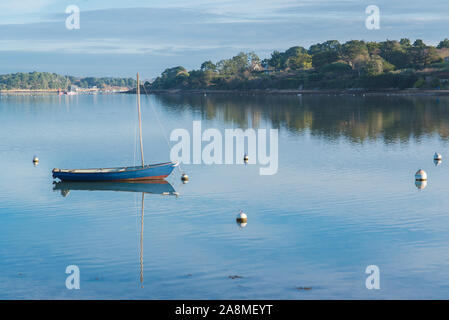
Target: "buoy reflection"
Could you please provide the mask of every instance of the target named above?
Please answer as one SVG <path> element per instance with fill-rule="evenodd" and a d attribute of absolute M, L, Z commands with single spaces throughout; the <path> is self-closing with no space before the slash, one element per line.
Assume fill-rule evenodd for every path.
<path fill-rule="evenodd" d="M 427 181 L 425 179 L 424 181 L 416 180 L 415 182 L 415 186 L 420 190 L 424 189 L 424 187 L 425 189 L 427 185 Z"/>
<path fill-rule="evenodd" d="M 247 226 L 247 222 L 238 222 L 237 220 L 237 225 L 241 228 L 243 228 Z"/>

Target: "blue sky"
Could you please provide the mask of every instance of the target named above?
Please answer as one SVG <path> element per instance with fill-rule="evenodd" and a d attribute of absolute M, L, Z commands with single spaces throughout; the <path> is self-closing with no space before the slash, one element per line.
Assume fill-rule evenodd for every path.
<path fill-rule="evenodd" d="M 189 69 L 198 68 L 203 61 L 210 59 L 214 61 L 230 57 L 241 51 L 254 51 L 264 59 L 274 50 L 284 50 L 295 45 L 307 47 L 315 43 L 333 39 L 344 41 L 355 39 L 373 40 L 398 39 L 402 37 L 421 38 L 427 43 L 434 44 L 449 36 L 449 0 L 418 1 L 414 0 L 273 0 L 183 0 L 152 0 L 148 1 L 132 0 L 125 1 L 111 0 L 1 0 L 0 5 L 0 74 L 14 72 L 45 71 L 82 76 L 134 76 L 138 70 L 145 78 L 155 77 L 167 67 L 182 65 Z M 381 30 L 366 30 L 365 25 L 365 8 L 369 5 L 377 5 L 381 12 Z M 65 10 L 68 5 L 77 5 L 80 9 L 80 30 L 65 29 Z"/>

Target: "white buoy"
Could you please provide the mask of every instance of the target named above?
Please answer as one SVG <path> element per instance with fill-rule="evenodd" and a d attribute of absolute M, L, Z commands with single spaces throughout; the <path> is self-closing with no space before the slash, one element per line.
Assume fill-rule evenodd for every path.
<path fill-rule="evenodd" d="M 439 161 L 443 160 L 442 159 L 442 158 L 441 154 L 440 154 L 436 152 L 435 152 L 434 156 L 434 160 Z"/>
<path fill-rule="evenodd" d="M 427 173 L 423 170 L 421 169 L 417 171 L 415 175 L 415 180 L 418 181 L 427 181 Z"/>
<path fill-rule="evenodd" d="M 33 159 L 33 163 L 38 163 L 39 162 L 39 158 L 36 156 L 34 156 Z"/>
<path fill-rule="evenodd" d="M 238 214 L 236 219 L 238 223 L 246 223 L 247 221 L 247 216 L 241 209 L 240 212 Z"/>
<path fill-rule="evenodd" d="M 181 176 L 181 180 L 185 183 L 190 180 L 189 179 L 189 178 L 187 174 L 185 173 L 184 172 Z"/>
<path fill-rule="evenodd" d="M 249 160 L 249 158 L 247 154 L 245 154 L 244 157 L 244 161 L 246 164 Z"/>
<path fill-rule="evenodd" d="M 427 185 L 427 181 L 426 180 L 422 181 L 416 180 L 415 182 L 415 186 L 420 190 L 424 189 L 424 187 L 425 189 Z"/>

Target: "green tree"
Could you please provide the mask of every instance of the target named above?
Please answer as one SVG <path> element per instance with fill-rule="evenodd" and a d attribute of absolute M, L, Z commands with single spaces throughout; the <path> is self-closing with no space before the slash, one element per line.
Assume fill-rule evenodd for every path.
<path fill-rule="evenodd" d="M 164 78 L 172 79 L 178 76 L 183 75 L 187 75 L 188 77 L 188 73 L 187 71 L 184 67 L 180 66 L 176 66 L 178 67 L 169 68 L 165 69 L 162 73 L 161 76 Z"/>
<path fill-rule="evenodd" d="M 220 73 L 220 74 L 227 75 L 231 75 L 239 73 L 249 69 L 251 65 L 251 59 L 249 55 L 242 52 L 239 53 L 239 54 L 229 59 L 222 60 L 217 63 L 217 67 Z"/>
<path fill-rule="evenodd" d="M 415 46 L 415 44 L 407 50 L 407 58 L 410 65 L 416 68 L 422 68 L 434 63 L 438 62 L 442 62 L 443 60 L 438 54 L 434 47 L 423 47 L 421 43 L 420 43 Z"/>
<path fill-rule="evenodd" d="M 423 48 L 422 49 L 426 47 L 425 43 L 422 41 L 424 40 L 418 39 L 413 43 L 413 47 L 419 48 Z"/>
<path fill-rule="evenodd" d="M 353 67 L 353 69 L 357 71 L 360 77 L 361 70 L 370 59 L 367 47 L 365 41 L 352 40 L 345 43 L 342 48 L 343 52 L 344 59 Z"/>
<path fill-rule="evenodd" d="M 286 63 L 285 63 L 287 67 L 293 70 L 310 69 L 312 66 L 312 56 L 306 53 L 299 53 L 298 55 L 292 56 L 287 59 Z"/>
<path fill-rule="evenodd" d="M 209 60 L 210 61 L 206 61 L 202 63 L 201 67 L 201 71 L 208 71 L 206 70 L 216 71 L 217 67 L 213 62 Z"/>
<path fill-rule="evenodd" d="M 337 53 L 337 54 L 341 52 L 342 46 L 337 40 L 328 40 L 328 41 L 310 46 L 309 50 L 308 51 L 309 54 L 314 55 L 321 52 L 333 52 Z"/>
<path fill-rule="evenodd" d="M 287 68 L 295 70 L 302 69 L 310 69 L 312 66 L 312 56 L 308 54 L 305 48 L 299 46 L 295 46 L 288 49 L 282 55 L 282 61 L 281 66 L 283 69 Z"/>
<path fill-rule="evenodd" d="M 318 68 L 337 61 L 341 59 L 342 45 L 336 40 L 330 40 L 328 41 L 310 46 L 308 52 L 312 57 L 312 63 L 313 67 Z"/>
<path fill-rule="evenodd" d="M 383 59 L 379 56 L 374 54 L 366 64 L 364 68 L 364 74 L 367 76 L 374 76 L 382 74 L 385 71 L 392 68 L 391 64 L 390 64 Z"/>
<path fill-rule="evenodd" d="M 276 69 L 274 70 L 279 70 L 282 68 L 283 60 L 282 55 L 279 51 L 275 50 L 271 55 L 271 59 L 269 61 L 269 66 L 270 66 Z"/>
<path fill-rule="evenodd" d="M 388 62 L 393 65 L 400 69 L 406 67 L 407 63 L 407 56 L 406 51 L 400 43 L 396 41 L 388 40 L 380 43 L 380 51 L 379 55 Z M 405 39 L 402 43 L 406 43 Z"/>
<path fill-rule="evenodd" d="M 440 49 L 445 49 L 443 48 L 449 49 L 449 39 L 446 38 L 438 44 L 437 48 Z"/>
<path fill-rule="evenodd" d="M 367 42 L 366 45 L 368 49 L 369 54 L 372 55 L 378 55 L 380 51 L 380 44 L 376 42 Z"/>
<path fill-rule="evenodd" d="M 400 44 L 403 48 L 407 48 L 411 46 L 411 42 L 410 39 L 406 38 L 402 38 L 399 43 L 400 43 Z"/>

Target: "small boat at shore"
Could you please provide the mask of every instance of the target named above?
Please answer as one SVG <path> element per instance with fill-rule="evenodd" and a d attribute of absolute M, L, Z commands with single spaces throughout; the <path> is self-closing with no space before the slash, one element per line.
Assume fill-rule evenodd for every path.
<path fill-rule="evenodd" d="M 142 165 L 140 166 L 104 168 L 84 169 L 62 169 L 54 168 L 52 171 L 53 178 L 57 178 L 63 181 L 129 181 L 152 180 L 159 180 L 164 179 L 171 174 L 175 167 L 178 166 L 178 162 L 168 162 L 156 164 L 151 164 L 145 165 L 144 162 L 143 150 L 141 117 L 140 100 L 140 95 L 139 74 L 137 74 L 137 99 L 139 122 L 139 132 L 141 157 Z"/>

